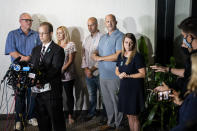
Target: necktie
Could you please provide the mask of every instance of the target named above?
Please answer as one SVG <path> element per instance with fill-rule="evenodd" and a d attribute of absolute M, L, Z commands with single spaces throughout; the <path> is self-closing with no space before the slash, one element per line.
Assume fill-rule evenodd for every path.
<path fill-rule="evenodd" d="M 47 47 L 43 46 L 41 51 L 40 54 L 40 65 L 42 62 L 44 57 L 45 49 Z"/>

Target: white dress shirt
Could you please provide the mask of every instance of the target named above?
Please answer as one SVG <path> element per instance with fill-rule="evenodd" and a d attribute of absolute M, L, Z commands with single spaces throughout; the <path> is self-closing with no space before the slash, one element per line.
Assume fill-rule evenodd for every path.
<path fill-rule="evenodd" d="M 47 83 L 41 88 L 37 88 L 36 86 L 32 87 L 31 88 L 32 92 L 36 93 L 40 93 L 48 91 L 52 90 L 51 89 L 51 87 L 49 83 Z M 45 46 L 45 48 L 44 55 L 47 51 L 48 52 L 51 50 L 47 50 L 52 41 L 52 39 L 50 42 L 44 45 L 44 43 L 42 46 L 43 49 L 43 46 Z M 42 49 L 40 50 L 42 51 Z"/>
<path fill-rule="evenodd" d="M 82 45 L 83 49 L 82 54 L 82 63 L 81 68 L 86 68 L 86 67 L 90 68 L 94 67 L 92 66 L 98 67 L 98 62 L 94 61 L 91 57 L 92 53 L 96 50 L 100 39 L 103 34 L 99 32 L 98 32 L 92 36 L 90 35 L 87 37 L 86 38 Z M 93 75 L 96 76 L 98 75 L 98 70 L 94 71 Z"/>

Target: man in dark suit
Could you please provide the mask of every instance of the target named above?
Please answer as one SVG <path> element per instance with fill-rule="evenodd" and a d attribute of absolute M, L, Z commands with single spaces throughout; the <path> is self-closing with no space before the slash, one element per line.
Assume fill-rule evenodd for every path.
<path fill-rule="evenodd" d="M 31 57 L 31 61 L 34 67 L 40 70 L 41 74 L 43 74 L 43 78 L 38 81 L 35 87 L 32 87 L 32 91 L 36 93 L 36 105 L 35 105 L 37 116 L 38 122 L 38 126 L 40 131 L 51 131 L 53 126 L 53 131 L 66 131 L 65 121 L 63 111 L 62 95 L 61 74 L 61 69 L 64 62 L 65 57 L 63 48 L 62 48 L 56 44 L 52 41 L 53 30 L 53 26 L 49 23 L 48 22 L 44 22 L 40 24 L 38 32 L 39 32 L 39 36 L 42 43 L 43 44 L 38 46 L 33 49 Z"/>

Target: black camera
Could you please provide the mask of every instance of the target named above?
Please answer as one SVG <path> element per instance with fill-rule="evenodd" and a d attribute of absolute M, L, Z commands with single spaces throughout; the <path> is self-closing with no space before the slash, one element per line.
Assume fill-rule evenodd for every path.
<path fill-rule="evenodd" d="M 168 96 L 172 93 L 170 89 L 169 91 L 167 91 L 157 92 L 157 97 L 158 101 L 169 100 L 170 100 L 170 96 Z"/>

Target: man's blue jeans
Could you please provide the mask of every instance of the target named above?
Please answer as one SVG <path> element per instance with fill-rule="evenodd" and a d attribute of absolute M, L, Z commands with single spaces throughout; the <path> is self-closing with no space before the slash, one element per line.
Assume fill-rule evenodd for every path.
<path fill-rule="evenodd" d="M 87 78 L 86 76 L 86 82 L 89 95 L 89 103 L 90 101 L 89 113 L 87 113 L 91 116 L 97 115 L 96 114 L 97 98 L 97 90 L 100 88 L 99 83 L 99 76 L 94 76 L 91 78 Z"/>
<path fill-rule="evenodd" d="M 28 88 L 27 90 L 27 94 L 26 96 L 26 92 L 22 92 L 24 93 L 20 96 L 17 96 L 16 94 L 16 102 L 15 106 L 16 116 L 16 122 L 19 121 L 26 120 L 27 118 L 27 120 L 31 119 L 35 117 L 34 107 L 35 101 L 35 95 L 34 97 L 31 93 L 31 88 Z M 23 117 L 23 118 L 20 117 L 24 116 Z M 19 115 L 21 114 L 22 116 Z M 27 103 L 26 101 L 27 99 Z"/>

